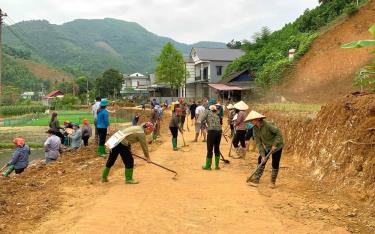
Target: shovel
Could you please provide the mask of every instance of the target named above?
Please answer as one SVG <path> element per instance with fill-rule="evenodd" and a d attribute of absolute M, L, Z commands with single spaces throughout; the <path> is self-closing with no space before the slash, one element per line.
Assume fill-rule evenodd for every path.
<path fill-rule="evenodd" d="M 222 162 L 223 160 L 225 164 L 229 164 L 231 162 L 229 160 L 225 159 L 222 153 L 220 152 Z"/>
<path fill-rule="evenodd" d="M 274 151 L 270 151 L 266 156 L 265 159 L 266 157 L 265 161 L 262 161 L 257 167 L 253 173 L 247 178 L 246 182 L 249 183 L 251 179 L 259 169 L 260 167 L 266 163 L 273 152 Z"/>
<path fill-rule="evenodd" d="M 187 145 L 185 141 L 183 132 L 181 131 L 180 130 L 183 141 L 183 145 L 184 143 L 183 147 L 187 147 L 190 145 Z"/>
<path fill-rule="evenodd" d="M 161 165 L 151 161 L 150 163 L 161 168 L 173 173 L 174 173 L 174 176 L 171 178 L 175 180 L 178 178 L 176 178 L 178 174 L 177 172 Z M 145 161 L 147 161 L 147 159 L 143 157 L 133 154 L 132 155 Z"/>

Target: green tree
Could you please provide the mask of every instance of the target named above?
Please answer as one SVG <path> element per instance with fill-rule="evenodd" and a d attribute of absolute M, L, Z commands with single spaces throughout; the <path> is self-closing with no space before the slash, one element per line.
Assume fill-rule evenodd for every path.
<path fill-rule="evenodd" d="M 242 42 L 240 41 L 235 41 L 233 38 L 231 41 L 226 44 L 227 48 L 232 49 L 240 49 L 242 45 Z"/>
<path fill-rule="evenodd" d="M 104 97 L 114 97 L 120 92 L 123 80 L 123 76 L 122 75 L 118 70 L 114 69 L 109 69 L 104 72 L 102 76 L 97 78 L 95 82 L 96 93 L 101 96 Z"/>
<path fill-rule="evenodd" d="M 185 62 L 183 56 L 172 44 L 173 43 L 168 42 L 164 46 L 160 54 L 156 59 L 157 63 L 156 72 L 156 83 L 168 83 L 172 91 L 179 88 L 184 84 L 187 73 L 185 67 Z"/>
<path fill-rule="evenodd" d="M 21 93 L 20 89 L 14 86 L 4 86 L 2 90 L 2 104 L 5 105 L 13 105 L 17 104 L 20 100 L 21 96 L 20 98 Z"/>

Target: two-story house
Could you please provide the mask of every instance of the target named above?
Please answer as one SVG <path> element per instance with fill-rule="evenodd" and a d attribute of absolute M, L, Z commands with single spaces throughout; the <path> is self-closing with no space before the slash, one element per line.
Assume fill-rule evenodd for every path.
<path fill-rule="evenodd" d="M 179 96 L 186 97 L 209 97 L 213 96 L 213 92 L 208 85 L 210 83 L 216 83 L 220 82 L 224 74 L 226 67 L 234 60 L 244 55 L 245 54 L 242 50 L 238 49 L 216 48 L 192 48 L 189 57 L 185 58 L 186 70 L 188 71 L 188 75 L 186 81 L 186 86 L 182 87 L 179 91 Z"/>
<path fill-rule="evenodd" d="M 123 81 L 122 88 L 120 92 L 123 96 L 127 96 L 128 97 L 136 95 L 141 95 L 148 94 L 148 88 L 151 84 L 149 75 L 144 75 L 140 73 L 135 73 L 133 74 L 127 75 L 123 74 Z"/>

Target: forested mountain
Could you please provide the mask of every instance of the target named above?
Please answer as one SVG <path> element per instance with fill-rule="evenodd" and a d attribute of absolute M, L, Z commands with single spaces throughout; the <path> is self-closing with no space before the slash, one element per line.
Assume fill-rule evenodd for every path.
<path fill-rule="evenodd" d="M 85 74 L 94 77 L 101 73 L 108 68 L 115 68 L 125 73 L 140 72 L 153 72 L 155 67 L 155 58 L 159 53 L 164 44 L 171 41 L 183 54 L 188 54 L 192 46 L 217 47 L 225 47 L 225 43 L 209 42 L 201 42 L 191 45 L 180 43 L 166 37 L 162 37 L 148 31 L 137 23 L 107 18 L 105 19 L 94 19 L 92 20 L 80 19 L 60 25 L 51 24 L 47 21 L 43 20 L 25 21 L 4 28 L 4 44 L 11 48 L 21 49 L 30 52 L 31 58 L 40 62 L 49 64 L 53 66 L 61 68 L 76 75 Z"/>

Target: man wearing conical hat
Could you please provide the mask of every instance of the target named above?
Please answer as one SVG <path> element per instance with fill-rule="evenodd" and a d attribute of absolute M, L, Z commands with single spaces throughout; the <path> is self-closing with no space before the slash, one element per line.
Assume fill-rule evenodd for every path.
<path fill-rule="evenodd" d="M 235 133 L 234 135 L 233 142 L 233 146 L 240 157 L 244 158 L 246 153 L 246 146 L 245 142 L 246 132 L 246 128 L 245 121 L 246 115 L 245 111 L 248 109 L 248 105 L 245 102 L 241 101 L 234 105 L 235 112 L 237 116 L 237 118 L 233 118 L 234 122 Z M 241 148 L 239 148 L 239 143 L 241 144 Z"/>
<path fill-rule="evenodd" d="M 279 169 L 279 165 L 284 144 L 283 137 L 279 128 L 278 128 L 273 124 L 265 120 L 266 117 L 255 111 L 251 111 L 247 117 L 245 121 L 250 121 L 254 125 L 253 130 L 253 136 L 257 146 L 260 154 L 258 158 L 258 164 L 260 167 L 252 178 L 250 178 L 250 185 L 255 187 L 257 186 L 265 168 L 268 158 L 265 156 L 271 153 L 272 155 L 272 168 L 271 181 L 270 188 L 275 188 L 276 179 L 278 174 Z"/>

